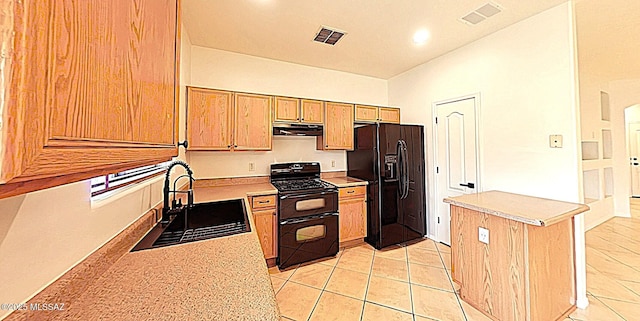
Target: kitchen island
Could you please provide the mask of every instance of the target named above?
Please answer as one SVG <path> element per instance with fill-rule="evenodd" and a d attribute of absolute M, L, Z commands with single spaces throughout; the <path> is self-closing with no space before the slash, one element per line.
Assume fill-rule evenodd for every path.
<path fill-rule="evenodd" d="M 443 199 L 451 205 L 452 280 L 460 285 L 460 297 L 465 301 L 494 320 L 518 320 L 537 321 L 562 320 L 576 308 L 573 216 L 588 210 L 589 206 L 497 191 L 491 191 Z"/>

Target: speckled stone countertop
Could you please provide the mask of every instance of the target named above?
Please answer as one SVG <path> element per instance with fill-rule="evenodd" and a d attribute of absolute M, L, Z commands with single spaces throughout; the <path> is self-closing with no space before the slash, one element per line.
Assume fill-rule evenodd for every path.
<path fill-rule="evenodd" d="M 64 311 L 48 314 L 54 320 L 279 320 L 279 313 L 265 261 L 255 230 L 251 213 L 248 212 L 253 232 L 196 242 L 128 253 L 123 256 Z M 245 199 L 247 211 L 251 210 L 245 195 L 271 194 L 277 191 L 269 184 L 242 185 L 198 188 L 194 190 L 195 203 L 237 198 Z"/>
<path fill-rule="evenodd" d="M 345 177 L 341 177 L 325 178 L 321 179 L 323 180 L 334 185 L 338 187 L 344 187 L 361 186 L 369 184 L 365 181 L 358 179 L 346 176 Z"/>
<path fill-rule="evenodd" d="M 475 194 L 468 194 L 456 197 L 445 198 L 444 202 L 457 206 L 480 212 L 494 215 L 536 226 L 546 226 L 554 224 L 581 213 L 590 209 L 585 204 L 572 203 L 498 191 L 489 191 Z"/>

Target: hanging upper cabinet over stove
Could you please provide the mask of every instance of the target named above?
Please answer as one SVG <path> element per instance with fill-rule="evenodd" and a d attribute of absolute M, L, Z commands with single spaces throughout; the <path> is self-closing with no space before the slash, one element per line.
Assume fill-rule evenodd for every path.
<path fill-rule="evenodd" d="M 52 0 L 7 1 L 0 9 L 9 14 L 0 23 L 0 67 L 0 87 L 5 95 L 0 103 L 2 136 L 2 167 L 0 174 L 0 198 L 89 178 L 101 174 L 168 160 L 176 155 L 179 42 L 179 0 L 139 0 L 135 1 L 97 0 L 56 1 Z"/>

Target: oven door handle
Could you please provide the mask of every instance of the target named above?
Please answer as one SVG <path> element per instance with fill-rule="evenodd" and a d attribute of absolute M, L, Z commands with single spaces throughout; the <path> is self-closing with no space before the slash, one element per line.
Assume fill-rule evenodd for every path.
<path fill-rule="evenodd" d="M 281 194 L 280 199 L 284 199 L 291 198 L 291 199 L 306 198 L 311 196 L 320 195 L 325 195 L 337 192 L 336 190 L 331 190 L 329 191 L 325 191 L 318 193 L 314 193 L 299 195 L 282 195 Z"/>
<path fill-rule="evenodd" d="M 304 217 L 302 218 L 296 218 L 292 219 L 282 220 L 279 223 L 280 225 L 295 224 L 307 222 L 311 221 L 325 218 L 331 216 L 339 216 L 339 213 L 328 213 L 324 214 L 318 215 Z"/>

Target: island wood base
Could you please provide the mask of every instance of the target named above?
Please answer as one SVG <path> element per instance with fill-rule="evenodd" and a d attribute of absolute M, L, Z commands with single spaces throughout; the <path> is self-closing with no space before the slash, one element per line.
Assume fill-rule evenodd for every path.
<path fill-rule="evenodd" d="M 573 216 L 548 226 L 537 226 L 451 204 L 451 215 L 452 278 L 460 285 L 460 296 L 465 301 L 494 320 L 515 320 L 538 321 L 561 320 L 575 310 L 575 292 L 574 237 Z M 489 245 L 479 241 L 479 226 L 489 230 Z"/>

